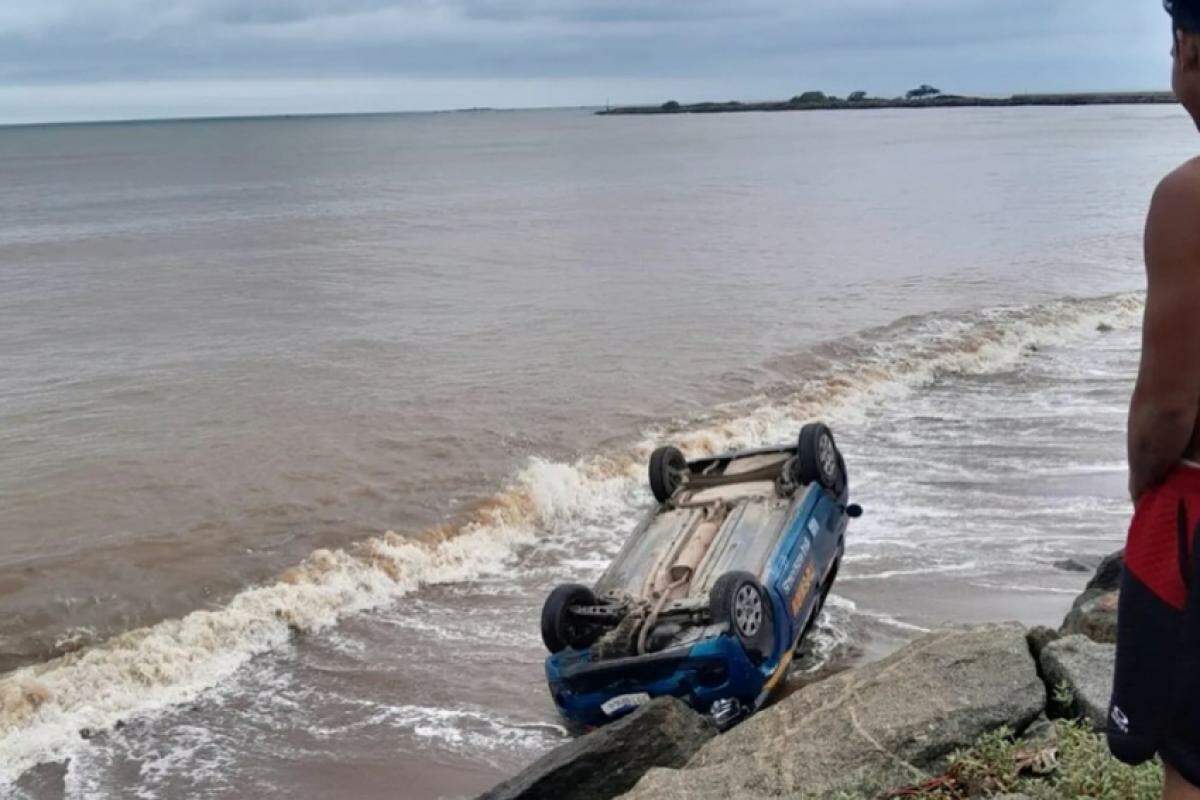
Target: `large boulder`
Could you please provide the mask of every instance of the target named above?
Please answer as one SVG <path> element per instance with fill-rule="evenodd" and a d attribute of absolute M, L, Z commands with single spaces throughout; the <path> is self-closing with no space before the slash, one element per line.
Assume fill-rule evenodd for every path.
<path fill-rule="evenodd" d="M 971 744 L 982 734 L 1005 725 L 1019 732 L 1043 711 L 1046 689 L 1039 677 L 1021 625 L 1012 623 L 934 632 L 915 641 L 881 661 L 845 672 L 804 688 L 705 745 L 685 769 L 652 769 L 625 798 L 629 800 L 724 800 L 728 798 L 825 797 L 840 791 L 865 794 L 919 782 L 943 767 L 947 754 Z"/>
<path fill-rule="evenodd" d="M 576 739 L 552 751 L 516 776 L 480 796 L 479 800 L 607 800 L 629 790 L 651 767 L 679 767 L 684 765 L 704 743 L 717 733 L 710 721 L 677 699 L 665 697 L 656 699 L 628 716 Z"/>
<path fill-rule="evenodd" d="M 1070 692 L 1071 700 L 1066 708 L 1055 708 L 1057 712 L 1080 717 L 1088 721 L 1099 731 L 1105 727 L 1112 687 L 1115 662 L 1115 645 L 1095 642 L 1083 635 L 1075 634 L 1049 643 L 1041 652 L 1041 666 L 1048 687 L 1053 694 L 1061 685 Z"/>
<path fill-rule="evenodd" d="M 1115 643 L 1120 579 L 1123 566 L 1123 550 L 1107 557 L 1103 560 L 1082 594 L 1075 600 L 1059 631 L 1064 635 L 1081 634 L 1097 642 Z"/>

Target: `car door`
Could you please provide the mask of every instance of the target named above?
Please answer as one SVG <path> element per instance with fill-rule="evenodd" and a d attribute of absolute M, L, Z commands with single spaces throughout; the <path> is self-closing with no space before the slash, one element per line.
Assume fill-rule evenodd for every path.
<path fill-rule="evenodd" d="M 781 535 L 769 578 L 767 582 L 778 595 L 787 612 L 787 639 L 794 643 L 809 612 L 816 594 L 815 590 L 824 574 L 821 532 L 821 503 L 824 493 L 818 486 L 812 484 L 794 499 L 791 513 Z"/>

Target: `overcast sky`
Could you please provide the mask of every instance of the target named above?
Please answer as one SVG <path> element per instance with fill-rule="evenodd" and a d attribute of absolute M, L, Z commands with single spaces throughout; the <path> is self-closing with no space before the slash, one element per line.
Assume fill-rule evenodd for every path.
<path fill-rule="evenodd" d="M 962 93 L 1167 89 L 1170 24 L 1155 0 L 0 0 L 0 122 L 238 114 L 406 110 L 478 106 L 517 107 L 645 102 L 783 98 L 811 88 L 842 94 L 857 89 L 889 97 L 924 82 Z"/>

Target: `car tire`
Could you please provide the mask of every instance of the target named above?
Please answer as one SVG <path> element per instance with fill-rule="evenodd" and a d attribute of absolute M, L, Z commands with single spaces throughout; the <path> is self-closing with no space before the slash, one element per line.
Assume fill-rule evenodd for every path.
<path fill-rule="evenodd" d="M 808 424 L 803 427 L 799 436 L 797 456 L 794 463 L 796 471 L 795 480 L 801 485 L 807 485 L 815 482 L 831 492 L 839 494 L 844 487 L 845 481 L 843 461 L 831 431 L 827 425 L 818 422 Z"/>
<path fill-rule="evenodd" d="M 652 453 L 649 464 L 649 481 L 652 492 L 656 500 L 660 503 L 666 503 L 683 483 L 683 477 L 687 470 L 687 462 L 682 452 L 676 448 L 668 446 L 659 448 Z"/>
<path fill-rule="evenodd" d="M 553 654 L 568 648 L 580 649 L 590 646 L 597 637 L 593 626 L 583 625 L 572 619 L 569 610 L 572 606 L 595 605 L 596 600 L 592 590 L 585 586 L 574 584 L 567 584 L 556 587 L 547 598 L 543 606 L 541 617 L 541 632 L 543 641 L 548 650 Z"/>
<path fill-rule="evenodd" d="M 719 577 L 710 590 L 709 609 L 715 624 L 726 623 L 731 634 L 737 638 L 754 661 L 759 662 L 769 654 L 773 637 L 773 623 L 770 603 L 762 586 L 753 575 L 747 572 L 730 572 Z"/>

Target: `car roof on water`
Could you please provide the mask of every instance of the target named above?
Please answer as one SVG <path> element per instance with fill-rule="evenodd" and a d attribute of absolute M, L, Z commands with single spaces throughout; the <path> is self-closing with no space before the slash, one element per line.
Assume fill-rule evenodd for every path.
<path fill-rule="evenodd" d="M 668 554 L 678 550 L 685 537 L 692 535 L 704 516 L 704 509 L 686 505 L 699 502 L 727 504 L 728 512 L 721 521 L 719 531 L 699 562 L 687 590 L 687 597 L 704 598 L 716 578 L 728 571 L 748 571 L 761 577 L 778 539 L 777 535 L 792 507 L 792 500 L 777 497 L 774 481 L 757 481 L 747 483 L 713 487 L 699 491 L 681 508 L 658 509 L 631 537 L 596 585 L 597 593 L 626 595 L 645 600 L 645 588 L 651 581 L 651 573 L 670 566 L 664 562 Z"/>

